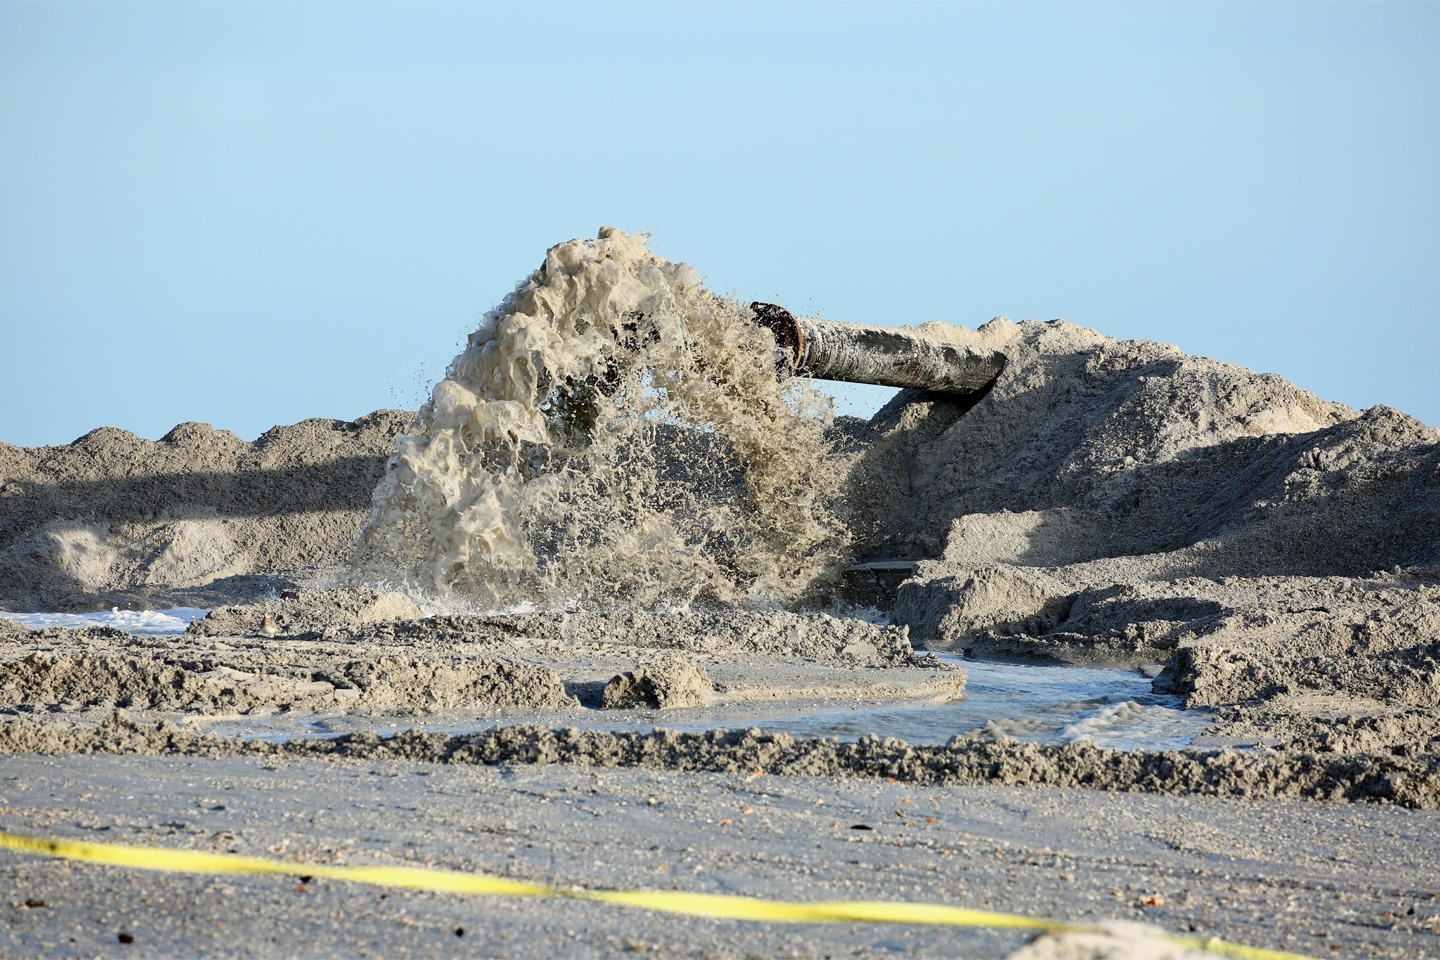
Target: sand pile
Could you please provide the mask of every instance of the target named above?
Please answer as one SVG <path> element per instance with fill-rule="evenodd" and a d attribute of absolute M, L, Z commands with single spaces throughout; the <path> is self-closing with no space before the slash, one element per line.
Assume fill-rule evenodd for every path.
<path fill-rule="evenodd" d="M 89 610 L 122 607 L 205 606 L 253 598 L 345 561 L 362 527 L 372 490 L 381 477 L 395 437 L 411 418 L 400 411 L 378 411 L 351 423 L 318 419 L 272 429 L 252 443 L 204 424 L 183 423 L 156 443 L 113 428 L 100 428 L 66 446 L 26 448 L 0 444 L 0 608 L 15 610 Z"/>
<path fill-rule="evenodd" d="M 1362 575 L 1399 565 L 1433 566 L 1440 561 L 1439 432 L 1383 406 L 1360 413 L 1319 399 L 1275 376 L 1185 355 L 1172 346 L 1142 341 L 1116 341 L 1063 322 L 1014 324 L 1000 318 L 973 332 L 937 324 L 919 328 L 1001 349 L 1010 359 L 989 393 L 976 402 L 903 392 L 870 422 L 855 470 L 851 512 L 862 552 L 980 567 L 1071 568 L 1083 579 L 1175 579 L 1183 576 Z M 1129 563 L 1095 567 L 1092 575 L 1078 566 L 1120 558 Z M 942 571 L 933 566 L 922 577 L 933 581 Z"/>
<path fill-rule="evenodd" d="M 372 624 L 387 624 L 394 621 L 420 619 L 423 612 L 404 594 L 392 591 L 381 591 L 365 588 L 333 590 L 285 589 L 279 595 L 248 604 L 216 608 L 189 626 L 187 633 L 193 636 L 324 636 L 326 632 Z"/>
<path fill-rule="evenodd" d="M 990 656 L 1124 663 L 1170 662 L 1159 684 L 1184 694 L 1192 705 L 1228 704 L 1307 692 L 1341 693 L 1391 706 L 1436 706 L 1440 698 L 1440 432 L 1386 407 L 1358 412 L 1321 400 L 1282 380 L 1144 341 L 1119 342 L 1062 322 L 1013 324 L 1001 318 L 973 332 L 933 326 L 934 332 L 1004 350 L 1010 361 L 988 394 L 976 402 L 902 393 L 860 433 L 848 509 L 862 554 L 917 560 L 913 577 L 899 589 L 894 619 L 909 626 L 917 645 Z"/>
<path fill-rule="evenodd" d="M 618 674 L 608 682 L 602 692 L 602 706 L 609 708 L 665 708 L 702 706 L 709 702 L 713 694 L 713 683 L 702 667 L 678 657 L 666 656 L 638 665 L 636 669 Z"/>
<path fill-rule="evenodd" d="M 917 661 L 905 627 L 882 626 L 858 619 L 813 612 L 726 610 L 671 611 L 612 610 L 564 614 L 532 614 L 514 615 L 488 620 L 525 635 L 572 644 L 581 639 L 599 639 L 699 653 L 712 653 L 746 657 L 784 656 L 817 662 L 836 661 L 856 666 L 911 666 Z"/>
<path fill-rule="evenodd" d="M 285 590 L 275 597 L 253 603 L 217 608 L 190 624 L 185 637 L 289 641 L 321 641 L 364 649 L 377 644 L 401 644 L 409 648 L 442 651 L 481 645 L 488 650 L 514 650 L 520 641 L 541 646 L 548 656 L 560 651 L 592 652 L 617 646 L 756 659 L 779 656 L 805 661 L 881 667 L 914 666 L 924 659 L 915 655 L 905 628 L 817 612 L 731 610 L 649 611 L 622 608 L 605 611 L 544 612 L 480 615 L 447 614 L 425 617 L 405 595 L 359 587 L 329 590 Z M 29 634 L 24 628 L 0 617 L 0 639 L 9 631 Z M 107 635 L 128 636 L 117 630 L 102 628 Z"/>

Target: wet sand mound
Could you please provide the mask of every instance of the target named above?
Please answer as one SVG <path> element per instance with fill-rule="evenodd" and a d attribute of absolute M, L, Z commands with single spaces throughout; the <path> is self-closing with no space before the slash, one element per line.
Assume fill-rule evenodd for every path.
<path fill-rule="evenodd" d="M 300 711 L 326 713 L 339 711 L 409 715 L 447 711 L 558 711 L 578 706 L 553 668 L 500 656 L 446 651 L 415 651 L 403 646 L 389 648 L 247 643 L 186 642 L 184 638 L 141 638 L 107 628 L 27 630 L 13 625 L 0 634 L 0 712 L 16 715 L 50 711 L 74 713 L 118 708 L 206 716 L 259 716 Z"/>
<path fill-rule="evenodd" d="M 188 626 L 187 637 L 273 638 L 282 641 L 323 640 L 362 648 L 372 644 L 403 644 L 410 648 L 438 651 L 469 645 L 512 650 L 526 644 L 552 655 L 595 652 L 616 647 L 678 651 L 703 655 L 777 656 L 802 661 L 843 663 L 852 666 L 915 666 L 919 661 L 909 641 L 907 629 L 828 613 L 718 609 L 689 611 L 593 610 L 476 615 L 442 614 L 428 617 L 404 594 L 363 588 L 285 590 L 274 598 L 216 609 Z"/>
<path fill-rule="evenodd" d="M 677 657 L 664 657 L 648 663 L 641 663 L 635 670 L 616 675 L 607 683 L 602 692 L 602 706 L 608 708 L 652 708 L 656 709 L 703 706 L 711 699 L 714 685 L 702 667 Z"/>
<path fill-rule="evenodd" d="M 286 589 L 277 596 L 250 603 L 216 608 L 189 626 L 186 633 L 193 636 L 308 636 L 360 625 L 422 618 L 423 613 L 410 598 L 401 593 L 362 588 L 336 590 Z"/>
<path fill-rule="evenodd" d="M 585 641 L 601 640 L 699 653 L 751 656 L 778 656 L 819 662 L 836 661 L 855 666 L 913 666 L 917 660 L 904 628 L 816 612 L 726 610 L 686 612 L 620 611 L 516 615 L 494 618 L 490 622 L 533 637 L 562 640 L 568 645 Z"/>

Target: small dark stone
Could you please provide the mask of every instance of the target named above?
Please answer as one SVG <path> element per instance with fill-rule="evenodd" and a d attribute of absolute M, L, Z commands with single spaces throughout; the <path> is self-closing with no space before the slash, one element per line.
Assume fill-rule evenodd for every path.
<path fill-rule="evenodd" d="M 457 926 L 454 931 L 455 936 L 459 937 L 463 937 L 465 932 L 463 927 Z"/>
<path fill-rule="evenodd" d="M 302 885 L 305 884 L 309 884 L 313 879 L 313 875 L 302 875 L 299 877 L 299 881 Z"/>
<path fill-rule="evenodd" d="M 855 824 L 850 827 L 851 830 L 859 830 L 870 831 L 875 828 L 865 824 Z"/>
<path fill-rule="evenodd" d="M 24 903 L 27 908 L 42 908 L 46 906 L 45 900 L 34 898 L 27 898 Z"/>
<path fill-rule="evenodd" d="M 118 935 L 118 941 L 122 944 L 132 944 L 135 939 L 133 935 L 127 932 L 120 932 Z"/>

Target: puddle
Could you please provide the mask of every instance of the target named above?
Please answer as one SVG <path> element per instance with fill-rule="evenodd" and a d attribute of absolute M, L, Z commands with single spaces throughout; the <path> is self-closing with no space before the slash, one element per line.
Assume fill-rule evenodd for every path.
<path fill-rule="evenodd" d="M 965 700 L 944 703 L 910 700 L 868 701 L 806 701 L 782 707 L 771 704 L 655 711 L 598 712 L 589 710 L 497 720 L 493 714 L 458 718 L 453 714 L 428 722 L 424 717 L 390 721 L 373 717 L 285 715 L 200 724 L 218 734 L 259 739 L 330 736 L 363 730 L 386 734 L 413 728 L 453 734 L 473 732 L 502 723 L 552 723 L 604 730 L 667 728 L 682 731 L 752 727 L 804 737 L 832 737 L 849 742 L 874 733 L 916 744 L 944 744 L 957 735 L 1006 736 L 1045 744 L 1087 740 L 1099 746 L 1120 749 L 1172 749 L 1187 746 L 1211 724 L 1207 711 L 1183 709 L 1178 697 L 1152 693 L 1150 680 L 1131 670 L 1032 665 L 977 661 L 941 654 L 968 672 Z M 106 625 L 144 636 L 176 635 L 208 611 L 198 608 L 173 608 L 155 611 L 112 611 L 81 614 L 37 613 L 2 614 L 33 628 Z"/>
<path fill-rule="evenodd" d="M 944 744 L 957 735 L 982 733 L 1044 743 L 1089 740 L 1099 746 L 1123 749 L 1172 749 L 1186 746 L 1211 724 L 1207 712 L 1182 709 L 1180 698 L 1152 693 L 1150 680 L 1133 671 L 1063 666 L 1039 666 L 966 660 L 946 656 L 969 673 L 965 699 L 947 703 L 907 700 L 806 704 L 800 709 L 765 708 L 716 710 L 703 709 L 640 713 L 630 722 L 585 725 L 605 729 L 647 729 L 657 726 L 678 730 L 700 730 L 718 727 L 753 726 L 800 736 L 855 740 L 870 734 L 901 739 L 913 744 Z"/>

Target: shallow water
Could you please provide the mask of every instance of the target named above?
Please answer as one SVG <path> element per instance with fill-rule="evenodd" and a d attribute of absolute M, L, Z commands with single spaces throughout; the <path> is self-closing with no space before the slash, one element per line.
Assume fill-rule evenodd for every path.
<path fill-rule="evenodd" d="M 121 610 L 117 608 L 107 611 L 74 614 L 42 612 L 38 613 L 0 613 L 0 617 L 5 617 L 37 630 L 55 627 L 70 629 L 98 626 L 109 626 L 135 635 L 148 636 L 167 636 L 182 634 L 191 622 L 206 615 L 210 610 L 203 608 L 178 607 L 159 610 Z"/>
<path fill-rule="evenodd" d="M 1211 723 L 1207 712 L 1182 708 L 1180 698 L 1152 693 L 1151 682 L 1136 671 L 1062 666 L 1040 666 L 978 661 L 940 655 L 968 672 L 965 700 L 942 703 L 909 700 L 869 701 L 838 706 L 832 703 L 810 704 L 800 711 L 772 707 L 654 711 L 642 711 L 633 722 L 586 725 L 606 729 L 646 729 L 656 726 L 685 731 L 744 725 L 806 737 L 831 737 L 852 741 L 871 734 L 902 739 L 913 744 L 941 744 L 958 735 L 1005 737 L 1050 744 L 1086 740 L 1100 746 L 1121 749 L 1171 749 L 1187 746 Z"/>
<path fill-rule="evenodd" d="M 853 702 L 818 701 L 781 708 L 771 704 L 602 714 L 589 712 L 584 727 L 604 730 L 665 728 L 686 731 L 753 726 L 803 737 L 833 737 L 850 742 L 871 734 L 898 738 L 914 744 L 942 744 L 957 736 L 1012 737 L 1046 744 L 1088 740 L 1099 746 L 1120 749 L 1172 749 L 1187 746 L 1210 725 L 1207 711 L 1184 709 L 1178 697 L 1152 693 L 1150 680 L 1131 670 L 976 661 L 940 654 L 968 673 L 965 699 L 952 702 L 893 700 Z M 364 729 L 382 733 L 417 727 L 439 732 L 464 733 L 494 726 L 494 717 L 479 717 L 458 726 L 452 718 L 429 723 L 419 718 L 376 725 L 373 718 L 327 718 L 313 723 L 280 717 L 224 725 L 226 734 L 258 738 L 332 735 Z M 173 608 L 159 611 L 109 611 L 80 614 L 38 613 L 0 613 L 33 628 L 105 625 L 147 636 L 177 635 L 208 611 L 198 608 Z M 562 722 L 574 723 L 573 715 L 566 714 Z"/>

